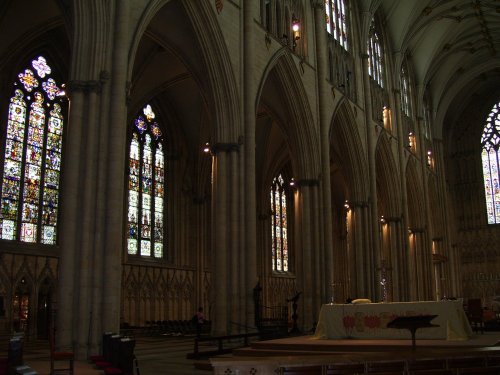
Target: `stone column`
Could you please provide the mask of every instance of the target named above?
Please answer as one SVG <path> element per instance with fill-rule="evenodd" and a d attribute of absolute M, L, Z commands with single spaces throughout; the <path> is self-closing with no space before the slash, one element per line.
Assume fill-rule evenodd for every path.
<path fill-rule="evenodd" d="M 365 120 L 367 143 L 367 154 L 369 176 L 370 216 L 369 224 L 371 227 L 371 233 L 372 243 L 367 246 L 366 251 L 371 254 L 364 254 L 374 262 L 370 265 L 373 269 L 380 260 L 379 228 L 377 199 L 376 172 L 375 154 L 376 140 L 376 136 L 374 132 L 374 125 L 372 122 L 372 115 L 370 79 L 368 73 L 368 55 L 364 53 L 361 55 L 363 66 L 363 79 Z M 375 301 L 380 299 L 379 288 L 368 287 L 371 295 L 365 295 Z M 372 279 L 367 283 L 372 285 L 377 282 L 376 276 L 373 272 L 368 275 Z"/>
<path fill-rule="evenodd" d="M 78 82 L 69 82 L 68 87 L 68 92 L 71 102 L 71 106 L 68 121 L 71 125 L 65 135 L 66 150 L 64 162 L 62 166 L 62 173 L 61 200 L 65 203 L 61 207 L 61 224 L 59 230 L 59 240 L 61 251 L 61 255 L 59 263 L 59 277 L 58 298 L 54 306 L 55 314 L 55 323 L 57 331 L 56 339 L 59 346 L 65 349 L 73 350 L 73 327 L 75 326 L 74 293 L 76 288 L 74 275 L 77 268 L 77 256 L 79 249 L 79 228 L 81 224 L 79 212 L 80 208 L 80 176 L 82 167 L 80 158 L 82 145 L 82 135 L 84 124 L 84 95 L 83 91 L 84 85 Z"/>
<path fill-rule="evenodd" d="M 92 321 L 90 329 L 91 333 L 91 349 L 92 353 L 99 353 L 99 344 L 102 340 L 103 329 L 102 312 L 102 286 L 105 279 L 104 268 L 102 260 L 102 254 L 105 248 L 103 240 L 106 226 L 106 199 L 107 171 L 105 166 L 98 166 L 96 178 L 96 190 L 94 240 L 93 279 L 93 290 Z M 104 70 L 100 72 L 100 101 L 99 105 L 100 109 L 104 108 L 108 108 L 110 97 L 110 87 L 109 83 L 110 75 L 108 71 Z M 108 126 L 100 126 L 98 132 L 98 139 L 99 143 L 98 152 L 98 161 L 106 160 L 109 131 Z M 106 110 L 99 110 L 99 124 L 106 124 L 109 120 L 109 112 Z"/>
<path fill-rule="evenodd" d="M 239 145 L 235 144 L 229 144 L 227 148 L 227 155 L 228 183 L 229 189 L 227 198 L 229 207 L 228 212 L 229 221 L 228 226 L 228 241 L 230 245 L 228 248 L 228 271 L 231 275 L 229 287 L 229 300 L 231 304 L 231 308 L 230 321 L 238 323 L 229 327 L 230 333 L 240 333 L 244 328 L 243 324 L 245 321 L 246 316 L 244 300 L 241 294 L 245 286 L 245 280 L 241 278 L 241 270 L 246 268 L 243 261 L 245 257 L 244 250 L 239 244 L 241 223 L 240 216 L 240 205 L 241 197 L 239 193 L 241 191 L 239 168 Z"/>
<path fill-rule="evenodd" d="M 407 297 L 406 287 L 407 288 L 408 281 L 405 275 L 407 275 L 407 257 L 405 253 L 403 244 L 405 235 L 405 231 L 402 225 L 402 219 L 399 217 L 394 217 L 390 218 L 385 218 L 388 226 L 389 248 L 389 253 L 384 256 L 387 261 L 391 271 L 390 273 L 391 297 L 391 301 L 405 301 Z"/>
<path fill-rule="evenodd" d="M 80 229 L 81 235 L 80 250 L 77 256 L 78 260 L 78 270 L 75 274 L 79 275 L 78 285 L 79 294 L 76 303 L 78 310 L 77 314 L 79 323 L 77 327 L 75 352 L 79 358 L 86 358 L 97 349 L 92 343 L 93 308 L 95 304 L 94 295 L 94 281 L 95 271 L 93 262 L 96 256 L 95 251 L 95 209 L 98 155 L 99 131 L 99 105 L 100 83 L 96 81 L 86 82 L 84 91 L 86 99 L 86 119 L 85 123 L 86 135 L 85 151 L 80 155 L 85 165 L 83 169 L 81 185 L 82 189 L 81 196 L 81 208 L 80 212 L 81 224 Z"/>
<path fill-rule="evenodd" d="M 212 150 L 214 154 L 213 161 L 212 202 L 212 234 L 213 232 L 212 246 L 214 255 L 213 268 L 213 283 L 214 315 L 212 319 L 212 330 L 214 335 L 223 335 L 227 334 L 228 322 L 228 305 L 229 301 L 228 288 L 228 281 L 227 236 L 228 228 L 227 201 L 227 173 L 226 152 L 217 146 Z"/>
<path fill-rule="evenodd" d="M 423 117 L 416 117 L 417 122 L 418 150 L 421 162 L 420 164 L 421 169 L 424 199 L 425 203 L 424 209 L 425 225 L 426 228 L 431 228 L 432 232 L 428 232 L 425 255 L 426 253 L 426 273 L 429 280 L 433 280 L 436 276 L 434 271 L 435 267 L 432 260 L 433 245 L 432 244 L 432 237 L 441 236 L 442 233 L 436 234 L 436 228 L 432 228 L 431 211 L 431 207 L 429 194 L 427 160 L 427 151 L 425 147 L 425 139 L 423 129 Z M 431 288 L 431 295 L 430 299 L 435 299 L 437 290 L 435 291 Z M 433 284 L 439 285 L 439 280 L 435 280 Z"/>
<path fill-rule="evenodd" d="M 314 198 L 318 191 L 319 181 L 306 179 L 296 181 L 296 185 L 298 189 L 296 200 L 297 208 L 296 213 L 298 221 L 295 230 L 297 234 L 296 249 L 297 281 L 297 286 L 298 292 L 303 292 L 299 300 L 298 318 L 299 324 L 303 329 L 310 329 L 313 323 L 319 315 L 319 310 L 320 304 L 313 307 L 314 303 L 319 303 L 315 295 L 314 289 L 318 286 L 315 283 L 315 275 L 318 271 L 315 266 L 314 222 L 313 215 L 315 214 L 314 207 Z"/>
<path fill-rule="evenodd" d="M 424 228 L 409 228 L 410 238 L 410 251 L 412 254 L 413 266 L 411 272 L 414 278 L 410 280 L 411 290 L 411 296 L 412 300 L 425 300 L 427 297 L 429 280 L 426 280 L 425 267 L 423 260 L 425 247 L 424 242 L 426 237 Z"/>
<path fill-rule="evenodd" d="M 112 63 L 109 111 L 109 122 L 102 126 L 109 127 L 108 151 L 103 168 L 106 168 L 106 190 L 105 212 L 106 216 L 102 258 L 104 276 L 102 287 L 102 317 L 103 331 L 118 331 L 120 318 L 122 270 L 121 262 L 124 250 L 124 236 L 123 232 L 124 212 L 124 184 L 126 152 L 127 127 L 126 82 L 129 57 L 128 16 L 130 3 L 126 1 L 118 1 L 116 5 L 116 12 L 114 30 Z"/>
<path fill-rule="evenodd" d="M 239 246 L 238 236 L 240 227 L 239 221 L 238 156 L 239 144 L 229 143 L 217 143 L 212 147 L 213 157 L 213 192 L 212 196 L 213 212 L 213 246 L 215 258 L 213 266 L 213 288 L 215 300 L 214 309 L 214 334 L 223 335 L 230 333 L 234 329 L 240 328 L 231 326 L 231 322 L 242 323 L 240 319 L 244 316 L 239 298 L 242 269 L 240 261 L 244 255 Z"/>
<path fill-rule="evenodd" d="M 400 90 L 393 90 L 394 106 L 394 114 L 396 117 L 396 125 L 398 144 L 398 158 L 400 174 L 400 183 L 402 215 L 403 220 L 402 225 L 403 230 L 409 225 L 409 219 L 406 174 L 406 153 L 409 152 L 406 148 L 406 141 L 409 135 L 404 133 L 404 124 L 401 106 L 401 94 Z M 400 251 L 407 256 L 404 263 L 409 264 L 413 262 L 420 262 L 423 260 L 419 258 L 409 260 L 412 256 L 409 250 L 408 239 L 408 235 L 403 235 Z M 405 275 L 409 275 L 402 269 L 403 274 L 397 276 L 402 285 L 410 285 L 411 283 Z M 418 184 L 419 180 L 414 182 Z M 405 293 L 408 297 L 412 298 Z"/>
<path fill-rule="evenodd" d="M 325 301 L 336 276 L 334 275 L 333 254 L 333 243 L 332 234 L 333 230 L 332 217 L 331 189 L 330 172 L 330 141 L 329 137 L 330 121 L 329 113 L 326 102 L 327 98 L 331 98 L 330 85 L 327 80 L 328 58 L 327 56 L 328 46 L 327 34 L 325 26 L 325 18 L 324 1 L 313 1 L 316 43 L 316 53 L 318 96 L 318 118 L 320 131 L 321 149 L 321 189 L 320 193 L 321 205 L 322 233 L 322 244 L 324 256 L 322 263 L 324 277 L 322 281 L 322 297 Z"/>
<path fill-rule="evenodd" d="M 245 276 L 246 316 L 246 326 L 252 326 L 254 323 L 254 313 L 253 288 L 257 284 L 256 249 L 256 180 L 255 151 L 256 145 L 255 134 L 256 112 L 255 103 L 256 91 L 254 79 L 254 69 L 256 56 L 254 43 L 255 13 L 258 3 L 253 1 L 243 1 L 243 54 L 242 58 L 243 70 L 243 84 L 244 132 L 245 188 L 244 194 L 245 206 L 245 218 L 244 229 L 241 233 L 245 238 L 245 273 L 240 276 Z"/>

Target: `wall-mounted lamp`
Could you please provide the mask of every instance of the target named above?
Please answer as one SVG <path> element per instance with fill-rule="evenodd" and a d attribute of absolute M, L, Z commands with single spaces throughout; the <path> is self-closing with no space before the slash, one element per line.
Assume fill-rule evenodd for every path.
<path fill-rule="evenodd" d="M 289 184 L 291 187 L 295 187 L 295 182 L 294 178 L 291 178 L 290 182 L 289 183 Z"/>
<path fill-rule="evenodd" d="M 61 97 L 62 96 L 66 96 L 65 85 L 66 84 L 62 84 L 60 89 L 59 90 L 56 94 L 56 95 Z"/>
<path fill-rule="evenodd" d="M 414 142 L 413 144 L 414 138 L 414 136 L 412 132 L 409 132 L 408 137 L 408 147 L 409 149 L 413 148 Z"/>
<path fill-rule="evenodd" d="M 427 166 L 431 166 L 432 158 L 432 154 L 431 150 L 428 150 L 427 153 Z"/>
<path fill-rule="evenodd" d="M 204 153 L 210 153 L 210 146 L 208 142 L 207 142 L 204 147 L 203 150 Z"/>
<path fill-rule="evenodd" d="M 293 42 L 293 50 L 294 48 L 294 51 L 297 44 L 297 40 L 301 39 L 300 38 L 300 21 L 294 16 L 296 15 L 292 15 L 292 22 Z"/>
<path fill-rule="evenodd" d="M 348 201 L 346 199 L 344 206 L 347 211 L 351 210 L 350 209 L 350 206 Z"/>
<path fill-rule="evenodd" d="M 381 215 L 380 220 L 380 221 L 382 224 L 386 224 L 386 220 L 383 215 L 382 217 Z"/>

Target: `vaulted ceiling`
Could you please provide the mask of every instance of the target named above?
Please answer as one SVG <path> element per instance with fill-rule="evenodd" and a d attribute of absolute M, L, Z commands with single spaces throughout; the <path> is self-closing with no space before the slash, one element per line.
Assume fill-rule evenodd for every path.
<path fill-rule="evenodd" d="M 396 64 L 403 54 L 409 54 L 413 63 L 417 90 L 421 96 L 423 88 L 428 88 L 431 94 L 432 106 L 435 116 L 434 123 L 439 125 L 434 129 L 434 136 L 440 138 L 444 135 L 442 125 L 452 124 L 461 116 L 462 112 L 474 98 L 481 97 L 486 101 L 497 102 L 500 98 L 500 0 L 380 0 L 362 2 L 366 9 L 372 9 L 379 6 L 381 10 Z"/>

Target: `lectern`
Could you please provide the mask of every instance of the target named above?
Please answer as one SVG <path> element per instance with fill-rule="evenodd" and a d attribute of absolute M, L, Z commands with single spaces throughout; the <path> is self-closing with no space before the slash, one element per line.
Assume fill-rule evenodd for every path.
<path fill-rule="evenodd" d="M 439 327 L 439 325 L 433 324 L 430 322 L 439 315 L 420 315 L 418 316 L 401 316 L 394 319 L 387 324 L 387 328 L 403 329 L 407 329 L 411 332 L 412 342 L 412 349 L 414 350 L 416 346 L 415 339 L 415 334 L 417 329 L 422 328 Z"/>

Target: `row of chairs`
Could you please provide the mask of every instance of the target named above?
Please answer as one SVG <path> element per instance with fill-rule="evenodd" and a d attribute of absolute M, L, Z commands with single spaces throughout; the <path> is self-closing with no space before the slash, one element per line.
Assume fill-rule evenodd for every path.
<path fill-rule="evenodd" d="M 280 375 L 337 375 L 348 374 L 355 375 L 366 374 L 389 375 L 422 375 L 426 374 L 437 375 L 476 375 L 500 374 L 500 351 L 483 355 L 459 357 L 441 358 L 427 358 L 407 360 L 375 361 L 371 361 L 352 363 L 334 363 L 326 365 L 289 366 L 285 366 L 280 369 Z"/>
<path fill-rule="evenodd" d="M 102 355 L 94 355 L 89 358 L 94 364 L 96 368 L 100 369 L 107 375 L 134 375 L 134 367 L 137 375 L 139 375 L 139 369 L 137 360 L 134 354 L 135 340 L 131 338 L 122 336 L 118 334 L 108 333 L 103 333 L 102 350 Z"/>

